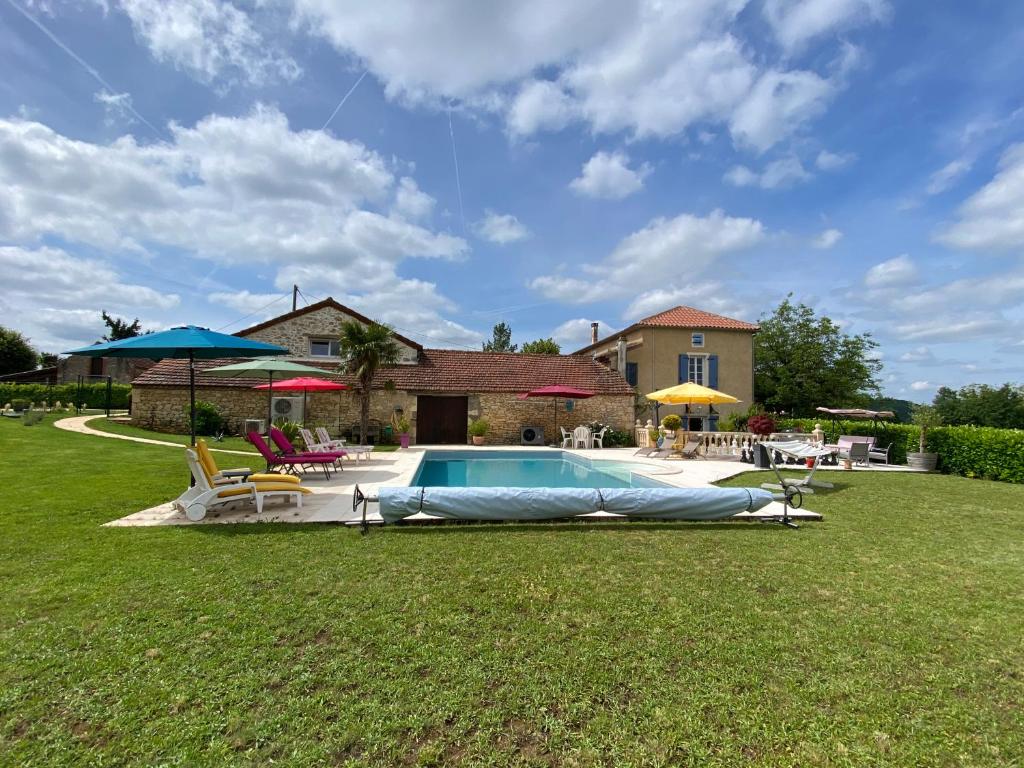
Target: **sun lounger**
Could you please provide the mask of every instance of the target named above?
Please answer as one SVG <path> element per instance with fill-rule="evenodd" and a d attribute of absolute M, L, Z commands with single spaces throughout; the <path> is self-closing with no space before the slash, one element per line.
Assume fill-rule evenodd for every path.
<path fill-rule="evenodd" d="M 200 463 L 210 483 L 215 486 L 233 484 L 244 482 L 274 482 L 283 481 L 298 484 L 300 481 L 298 477 L 276 473 L 259 473 L 247 467 L 224 470 L 220 470 L 205 440 L 198 439 L 195 450 Z"/>
<path fill-rule="evenodd" d="M 330 479 L 329 469 L 336 461 L 336 457 L 330 454 L 279 455 L 274 453 L 265 442 L 261 434 L 257 432 L 248 432 L 247 437 L 267 463 L 268 470 L 278 468 L 287 473 L 296 472 L 300 469 L 304 470 L 319 466 L 324 473 L 326 478 Z"/>
<path fill-rule="evenodd" d="M 345 441 L 332 439 L 327 431 L 325 427 L 317 427 L 315 431 L 316 433 L 316 442 L 327 450 L 341 450 L 345 451 L 357 461 L 361 458 L 370 460 L 373 449 L 373 445 L 346 445 Z"/>
<path fill-rule="evenodd" d="M 685 458 L 704 458 L 700 453 L 701 443 L 700 439 L 692 437 L 687 440 L 685 444 L 677 448 L 674 443 L 672 450 L 675 454 Z"/>
<path fill-rule="evenodd" d="M 265 498 L 279 496 L 294 501 L 298 507 L 302 507 L 302 497 L 312 491 L 282 476 L 276 476 L 271 480 L 232 483 L 227 485 L 214 485 L 210 476 L 195 451 L 186 448 L 186 457 L 195 482 L 194 486 L 185 491 L 174 503 L 186 516 L 190 521 L 198 522 L 204 518 L 211 507 L 237 502 L 251 501 L 255 503 L 257 513 L 262 513 Z"/>
<path fill-rule="evenodd" d="M 298 456 L 302 457 L 319 456 L 328 456 L 333 458 L 333 463 L 340 468 L 340 460 L 346 456 L 347 452 L 343 450 L 321 451 L 309 451 L 303 452 L 297 450 L 282 431 L 276 427 L 271 427 L 270 434 L 271 439 L 283 456 Z"/>
<path fill-rule="evenodd" d="M 813 493 L 811 486 L 823 488 L 830 488 L 834 487 L 832 483 L 814 479 L 814 475 L 823 457 L 833 454 L 834 449 L 826 447 L 819 447 L 801 440 L 795 441 L 772 441 L 761 443 L 767 454 L 770 468 L 776 476 L 778 482 L 761 484 L 762 488 L 768 490 L 784 490 L 794 487 L 798 488 L 804 493 Z M 806 476 L 798 478 L 784 478 L 779 470 L 776 453 L 802 460 L 813 458 L 813 464 Z M 793 467 L 798 468 L 799 464 Z"/>

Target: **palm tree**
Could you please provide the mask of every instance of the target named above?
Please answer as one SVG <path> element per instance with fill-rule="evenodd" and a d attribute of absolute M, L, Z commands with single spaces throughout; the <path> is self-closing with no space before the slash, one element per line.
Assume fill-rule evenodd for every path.
<path fill-rule="evenodd" d="M 376 322 L 365 325 L 353 320 L 349 320 L 342 323 L 340 335 L 340 354 L 343 360 L 341 370 L 354 375 L 357 380 L 357 387 L 360 398 L 360 440 L 365 441 L 367 437 L 370 406 L 371 387 L 374 376 L 379 368 L 396 365 L 400 356 L 400 349 L 393 336 L 392 330 L 386 325 Z"/>

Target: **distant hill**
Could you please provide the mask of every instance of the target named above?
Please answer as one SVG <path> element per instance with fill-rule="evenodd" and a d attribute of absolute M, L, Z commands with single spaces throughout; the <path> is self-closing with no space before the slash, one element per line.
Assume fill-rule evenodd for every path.
<path fill-rule="evenodd" d="M 883 397 L 871 400 L 867 408 L 871 410 L 882 411 L 888 410 L 894 412 L 899 423 L 909 423 L 911 419 L 912 409 L 915 404 L 910 400 Z"/>

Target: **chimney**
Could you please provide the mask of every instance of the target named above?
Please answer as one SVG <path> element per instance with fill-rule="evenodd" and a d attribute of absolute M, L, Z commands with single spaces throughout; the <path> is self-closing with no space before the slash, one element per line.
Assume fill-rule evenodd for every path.
<path fill-rule="evenodd" d="M 598 334 L 599 322 L 591 322 L 591 343 L 596 343 L 598 340 Z"/>

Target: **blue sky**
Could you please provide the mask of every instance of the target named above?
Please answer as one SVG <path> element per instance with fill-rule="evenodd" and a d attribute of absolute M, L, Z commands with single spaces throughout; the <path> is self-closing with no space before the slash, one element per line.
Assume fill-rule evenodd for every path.
<path fill-rule="evenodd" d="M 0 311 L 40 347 L 57 351 L 97 338 L 101 308 L 157 329 L 187 321 L 232 331 L 286 310 L 293 281 L 311 301 L 330 294 L 432 346 L 477 346 L 497 320 L 510 322 L 518 341 L 553 335 L 569 350 L 585 344 L 593 319 L 605 332 L 680 303 L 753 320 L 790 292 L 855 332 L 870 331 L 880 340 L 887 394 L 929 400 L 937 386 L 1024 381 L 1024 5 L 1016 2 L 895 2 L 876 0 L 697 0 L 693 2 L 519 2 L 498 13 L 476 2 L 281 0 L 223 3 L 206 0 L 0 0 Z"/>

